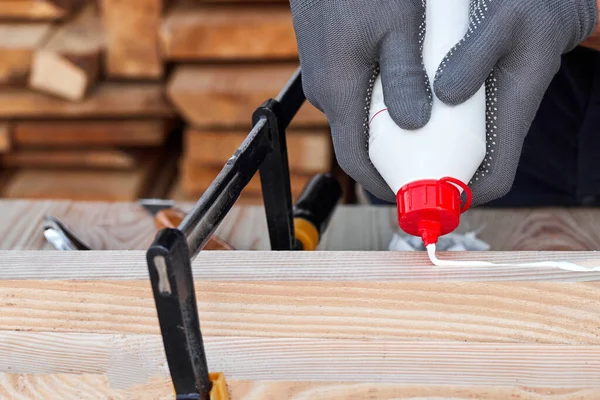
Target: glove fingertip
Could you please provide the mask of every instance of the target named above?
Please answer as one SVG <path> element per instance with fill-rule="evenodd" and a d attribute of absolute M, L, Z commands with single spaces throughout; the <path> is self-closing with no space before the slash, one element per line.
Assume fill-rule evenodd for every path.
<path fill-rule="evenodd" d="M 415 130 L 424 127 L 430 120 L 432 108 L 431 102 L 427 100 L 417 100 L 410 102 L 405 102 L 398 104 L 388 104 L 388 111 L 392 119 L 401 128 L 407 130 Z"/>
<path fill-rule="evenodd" d="M 466 79 L 461 79 L 460 75 L 453 73 L 453 71 L 449 71 L 439 74 L 434 82 L 433 89 L 436 96 L 439 100 L 446 104 L 454 106 L 461 104 L 470 98 L 477 90 L 477 88 L 473 88 Z"/>

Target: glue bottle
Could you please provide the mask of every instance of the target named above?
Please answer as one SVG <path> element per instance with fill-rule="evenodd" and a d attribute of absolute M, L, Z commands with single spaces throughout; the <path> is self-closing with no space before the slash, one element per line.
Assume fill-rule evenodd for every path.
<path fill-rule="evenodd" d="M 422 128 L 417 130 L 404 130 L 397 126 L 391 118 L 384 103 L 381 78 L 377 77 L 371 93 L 371 104 L 369 112 L 369 153 L 372 163 L 396 195 L 399 227 L 408 234 L 421 237 L 425 245 L 435 244 L 440 236 L 450 233 L 458 227 L 461 214 L 470 207 L 471 195 L 468 185 L 486 156 L 486 99 L 484 86 L 467 101 L 457 106 L 449 106 L 440 101 L 431 88 L 432 106 L 431 120 Z M 462 39 L 468 30 L 471 0 L 426 0 L 426 30 L 423 46 L 423 60 L 427 73 L 431 80 L 446 56 Z M 461 196 L 464 190 L 467 200 L 462 205 Z"/>

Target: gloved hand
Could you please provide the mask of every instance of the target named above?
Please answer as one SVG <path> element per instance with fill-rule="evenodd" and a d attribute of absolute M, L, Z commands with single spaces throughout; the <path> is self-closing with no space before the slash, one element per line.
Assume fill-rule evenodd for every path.
<path fill-rule="evenodd" d="M 368 118 L 367 93 L 375 65 L 379 63 L 384 95 L 390 115 L 399 126 L 405 129 L 418 129 L 428 122 L 431 111 L 430 84 L 422 62 L 422 38 L 425 27 L 425 0 L 290 0 L 293 21 L 302 69 L 303 88 L 309 102 L 325 113 L 329 120 L 337 161 L 346 173 L 376 196 L 384 200 L 395 202 L 395 195 L 373 166 L 368 155 L 368 134 L 366 122 Z"/>
<path fill-rule="evenodd" d="M 543 98 L 544 94 L 560 67 L 561 55 L 573 49 L 593 32 L 597 24 L 598 14 L 596 0 L 474 0 L 470 31 L 441 64 L 434 79 L 434 90 L 439 99 L 451 105 L 459 104 L 471 97 L 486 81 L 487 103 L 487 131 L 488 151 L 485 160 L 470 185 L 473 192 L 473 205 L 479 205 L 501 197 L 510 190 L 514 180 L 524 140 Z"/>

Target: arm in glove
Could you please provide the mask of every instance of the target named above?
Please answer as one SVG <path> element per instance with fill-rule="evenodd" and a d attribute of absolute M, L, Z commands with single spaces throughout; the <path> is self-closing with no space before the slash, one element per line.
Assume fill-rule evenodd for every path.
<path fill-rule="evenodd" d="M 597 26 L 598 14 L 596 0 L 473 0 L 470 30 L 461 42 L 447 56 L 438 69 L 434 82 L 435 94 L 444 102 L 454 105 L 462 103 L 473 95 L 485 82 L 487 95 L 487 139 L 488 145 L 486 158 L 471 183 L 475 204 L 482 204 L 503 196 L 510 190 L 514 180 L 524 140 L 549 85 L 560 67 L 562 54 L 572 50 L 592 33 Z"/>
<path fill-rule="evenodd" d="M 428 122 L 431 111 L 430 84 L 422 62 L 421 44 L 425 26 L 425 0 L 290 0 L 294 26 L 302 69 L 303 88 L 309 102 L 325 113 L 329 121 L 337 160 L 346 173 L 380 199 L 395 202 L 394 194 L 370 162 L 365 120 L 368 116 L 366 97 L 375 66 L 379 64 L 384 94 L 390 115 L 398 125 L 405 129 L 418 129 Z"/>

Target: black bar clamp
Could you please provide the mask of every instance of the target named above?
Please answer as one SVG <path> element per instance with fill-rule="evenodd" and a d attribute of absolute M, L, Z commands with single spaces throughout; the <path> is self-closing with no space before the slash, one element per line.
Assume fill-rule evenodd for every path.
<path fill-rule="evenodd" d="M 225 217 L 253 176 L 259 171 L 271 246 L 271 250 L 314 250 L 327 226 L 329 219 L 342 195 L 341 187 L 335 178 L 329 174 L 318 174 L 307 185 L 294 206 L 292 201 L 285 130 L 304 102 L 300 69 L 299 68 L 276 98 L 268 100 L 255 111 L 252 117 L 253 127 L 243 142 L 177 229 L 162 229 L 147 252 L 147 264 L 166 356 L 177 400 L 228 400 L 223 373 L 210 374 L 201 332 L 192 273 L 192 262 Z"/>

